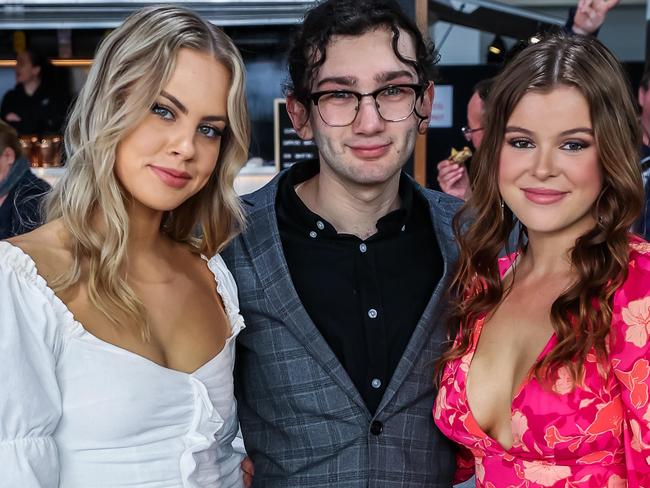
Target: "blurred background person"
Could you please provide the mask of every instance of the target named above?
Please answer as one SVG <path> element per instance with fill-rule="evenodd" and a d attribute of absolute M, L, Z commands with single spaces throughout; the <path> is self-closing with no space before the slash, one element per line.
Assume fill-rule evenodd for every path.
<path fill-rule="evenodd" d="M 492 79 L 487 79 L 481 81 L 475 85 L 473 93 L 468 103 L 467 110 L 467 125 L 462 127 L 461 130 L 466 140 L 472 147 L 475 150 L 479 148 L 483 137 L 483 120 L 485 101 L 487 98 L 492 81 Z M 465 201 L 471 192 L 468 172 L 466 164 L 470 162 L 458 163 L 450 159 L 446 159 L 439 162 L 437 166 L 438 174 L 437 179 L 442 191 L 446 193 L 457 197 Z"/>
<path fill-rule="evenodd" d="M 643 141 L 640 152 L 640 162 L 645 191 L 645 203 L 643 213 L 634 229 L 647 240 L 650 239 L 650 67 L 646 66 L 638 91 L 638 101 L 640 109 L 640 119 L 642 130 Z"/>
<path fill-rule="evenodd" d="M 62 133 L 69 99 L 66 91 L 56 83 L 51 65 L 43 55 L 33 50 L 26 50 L 17 54 L 15 71 L 16 77 L 16 87 L 6 93 L 0 106 L 0 118 L 14 127 L 19 135 L 37 135 L 58 134 Z"/>
<path fill-rule="evenodd" d="M 22 156 L 20 143 L 16 131 L 6 123 L 0 120 L 0 239 L 4 239 L 30 231 L 39 226 L 42 222 L 41 202 L 50 188 L 47 183 L 34 175 L 30 170 L 28 161 Z"/>

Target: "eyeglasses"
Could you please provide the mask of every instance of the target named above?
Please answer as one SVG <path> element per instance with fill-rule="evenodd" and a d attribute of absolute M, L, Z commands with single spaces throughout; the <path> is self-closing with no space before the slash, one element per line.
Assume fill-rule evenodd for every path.
<path fill-rule="evenodd" d="M 472 138 L 472 133 L 477 132 L 484 130 L 482 127 L 477 128 L 473 129 L 467 126 L 463 126 L 462 128 L 461 126 L 461 131 L 466 141 L 471 142 Z"/>
<path fill-rule="evenodd" d="M 352 124 L 356 118 L 362 98 L 368 96 L 373 98 L 377 111 L 382 119 L 389 122 L 397 122 L 407 119 L 414 111 L 416 100 L 421 97 L 426 85 L 416 84 L 397 84 L 383 87 L 368 93 L 360 93 L 348 90 L 334 90 L 315 92 L 308 97 L 316 106 L 323 122 L 330 126 L 337 127 L 342 127 Z"/>

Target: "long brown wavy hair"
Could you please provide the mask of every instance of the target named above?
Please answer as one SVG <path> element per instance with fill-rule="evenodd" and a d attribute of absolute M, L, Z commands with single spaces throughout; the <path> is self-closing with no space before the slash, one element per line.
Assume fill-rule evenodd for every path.
<path fill-rule="evenodd" d="M 605 361 L 614 292 L 626 278 L 629 248 L 628 231 L 643 207 L 643 190 L 639 162 L 640 132 L 630 87 L 620 64 L 610 51 L 595 38 L 556 34 L 529 46 L 514 58 L 495 79 L 486 104 L 485 134 L 472 166 L 473 193 L 454 219 L 454 229 L 460 248 L 459 264 L 451 286 L 450 339 L 456 338 L 454 345 L 442 356 L 438 369 L 442 371 L 444 364 L 465 354 L 470 348 L 474 322 L 481 316 L 495 309 L 509 291 L 502 283 L 497 260 L 516 224 L 516 217 L 506 205 L 501 212 L 501 198 L 498 186 L 498 169 L 507 121 L 524 95 L 530 91 L 547 92 L 558 86 L 576 87 L 587 100 L 603 178 L 603 188 L 593 208 L 596 225 L 577 239 L 569 257 L 577 275 L 575 282 L 552 303 L 550 317 L 558 342 L 549 354 L 535 364 L 534 373 L 538 379 L 547 379 L 562 366 L 566 366 L 576 382 L 580 380 L 586 356 L 593 349 L 600 361 Z M 522 225 L 518 243 L 522 254 L 526 252 L 526 228 Z"/>

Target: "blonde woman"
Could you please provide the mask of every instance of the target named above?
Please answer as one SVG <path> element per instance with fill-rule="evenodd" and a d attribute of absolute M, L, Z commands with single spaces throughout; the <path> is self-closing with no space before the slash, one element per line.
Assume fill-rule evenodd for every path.
<path fill-rule="evenodd" d="M 241 458 L 231 445 L 238 428 L 232 376 L 235 337 L 244 325 L 238 309 L 235 283 L 217 252 L 244 224 L 233 184 L 234 177 L 245 161 L 249 138 L 242 60 L 228 36 L 188 11 L 172 7 L 152 7 L 135 13 L 103 41 L 69 121 L 66 137 L 69 169 L 48 200 L 48 223 L 36 231 L 0 244 L 0 462 L 2 487 L 242 487 Z M 197 225 L 203 237 L 193 238 Z M 208 262 L 201 256 L 215 256 Z"/>

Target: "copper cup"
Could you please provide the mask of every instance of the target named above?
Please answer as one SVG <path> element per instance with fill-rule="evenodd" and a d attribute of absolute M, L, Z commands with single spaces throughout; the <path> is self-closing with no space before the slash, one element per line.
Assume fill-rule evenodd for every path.
<path fill-rule="evenodd" d="M 43 167 L 57 167 L 61 166 L 61 138 L 58 136 L 45 136 L 37 143 L 37 147 L 39 154 L 40 162 Z"/>
<path fill-rule="evenodd" d="M 24 157 L 29 161 L 32 167 L 36 167 L 40 166 L 40 156 L 37 149 L 36 145 L 38 142 L 38 137 L 34 135 L 20 135 L 19 140 Z"/>

